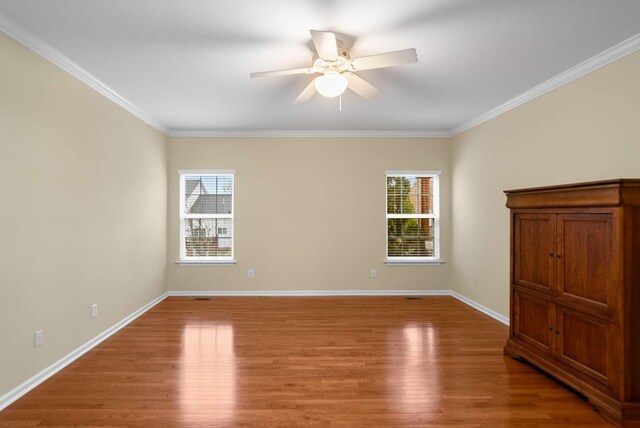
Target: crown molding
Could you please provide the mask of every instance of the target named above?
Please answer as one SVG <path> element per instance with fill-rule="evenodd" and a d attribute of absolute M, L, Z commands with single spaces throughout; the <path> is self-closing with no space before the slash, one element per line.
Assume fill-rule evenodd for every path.
<path fill-rule="evenodd" d="M 336 138 L 345 137 L 390 138 L 448 138 L 452 136 L 450 132 L 446 131 L 394 131 L 372 130 L 221 130 L 173 129 L 168 132 L 168 137 L 300 137 L 332 137 Z"/>
<path fill-rule="evenodd" d="M 486 112 L 450 130 L 450 135 L 455 136 L 505 113 L 519 106 L 545 94 L 615 61 L 640 49 L 640 32 L 626 40 L 565 71 L 506 102 L 493 109 Z"/>
<path fill-rule="evenodd" d="M 166 135 L 168 131 L 164 125 L 120 95 L 86 70 L 31 32 L 20 25 L 0 11 L 0 31 L 4 32 L 25 46 L 73 76 L 129 112 L 147 124 Z"/>
<path fill-rule="evenodd" d="M 0 30 L 97 91 L 155 129 L 170 137 L 316 137 L 353 138 L 357 137 L 372 138 L 450 138 L 499 116 L 517 107 L 583 76 L 640 49 L 640 33 L 639 33 L 579 64 L 528 90 L 506 102 L 478 116 L 447 131 L 401 131 L 379 130 L 228 130 L 206 129 L 170 129 L 150 115 L 134 105 L 87 71 L 60 52 L 1 12 L 0 13 Z"/>

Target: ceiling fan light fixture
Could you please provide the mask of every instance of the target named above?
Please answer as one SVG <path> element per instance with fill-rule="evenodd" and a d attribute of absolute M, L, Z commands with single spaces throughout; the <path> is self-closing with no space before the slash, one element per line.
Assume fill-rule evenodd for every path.
<path fill-rule="evenodd" d="M 341 48 L 342 44 L 336 37 L 335 33 L 326 31 L 310 30 L 316 53 L 312 56 L 312 63 L 310 67 L 259 72 L 250 74 L 250 78 L 261 77 L 305 74 L 310 75 L 320 74 L 311 80 L 294 101 L 294 105 L 309 101 L 317 93 L 325 97 L 331 98 L 340 96 L 348 88 L 357 95 L 366 98 L 372 98 L 378 95 L 381 91 L 354 73 L 359 71 L 391 67 L 404 64 L 409 64 L 418 62 L 416 50 L 412 48 L 361 57 L 352 58 L 351 53 Z"/>
<path fill-rule="evenodd" d="M 347 89 L 348 83 L 347 78 L 337 71 L 333 70 L 329 70 L 322 75 L 315 79 L 315 88 L 320 94 L 326 97 L 336 97 L 342 94 Z"/>

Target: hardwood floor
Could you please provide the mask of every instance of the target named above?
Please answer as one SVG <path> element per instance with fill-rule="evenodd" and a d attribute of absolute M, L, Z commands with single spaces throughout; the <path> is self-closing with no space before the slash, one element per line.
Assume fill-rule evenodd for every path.
<path fill-rule="evenodd" d="M 0 427 L 67 426 L 108 426 L 113 427 L 322 426 L 371 427 L 375 426 L 536 427 L 609 427 L 608 423 L 581 398 L 525 364 L 501 355 L 508 334 L 507 327 L 450 297 L 425 297 L 419 301 L 398 297 L 256 298 L 195 299 L 189 298 L 169 298 L 0 413 Z"/>

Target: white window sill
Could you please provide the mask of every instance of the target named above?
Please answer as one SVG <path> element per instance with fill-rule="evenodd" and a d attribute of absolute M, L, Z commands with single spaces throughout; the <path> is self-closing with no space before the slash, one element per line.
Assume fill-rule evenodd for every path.
<path fill-rule="evenodd" d="M 180 266 L 232 266 L 236 264 L 236 260 L 178 260 L 174 263 Z"/>
<path fill-rule="evenodd" d="M 413 265 L 440 265 L 445 263 L 442 259 L 420 260 L 390 260 L 388 259 L 383 262 L 389 266 Z"/>

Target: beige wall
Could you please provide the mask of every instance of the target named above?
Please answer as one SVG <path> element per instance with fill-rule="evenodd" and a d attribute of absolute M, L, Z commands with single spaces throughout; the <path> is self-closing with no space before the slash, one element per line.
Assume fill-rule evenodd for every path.
<path fill-rule="evenodd" d="M 163 293 L 166 258 L 166 166 L 165 137 L 107 99 L 12 39 L 0 32 L 0 230 L 0 396 L 86 342 Z M 45 345 L 34 349 L 34 332 L 39 329 L 45 330 Z M 99 303 L 99 317 L 90 318 L 90 306 Z"/>
<path fill-rule="evenodd" d="M 637 52 L 517 108 L 499 117 L 453 138 L 452 142 L 453 198 L 452 231 L 452 283 L 456 291 L 504 315 L 508 315 L 509 253 L 509 219 L 502 190 L 517 188 L 614 178 L 640 178 L 640 52 Z"/>
<path fill-rule="evenodd" d="M 640 177 L 640 53 L 635 53 L 452 139 L 312 138 L 166 138 L 113 103 L 0 32 L 0 202 L 0 396 L 167 290 L 334 290 L 453 289 L 501 314 L 508 314 L 508 214 L 503 189 L 620 177 Z M 236 169 L 236 265 L 228 267 L 180 267 L 174 263 L 178 258 L 178 169 Z M 441 169 L 442 258 L 448 263 L 440 266 L 387 266 L 383 264 L 385 245 L 385 194 L 384 171 L 388 169 Z M 45 345 L 33 348 L 33 332 L 45 329 Z M 90 318 L 90 304 L 100 303 L 100 317 Z M 247 269 L 255 269 L 256 278 L 247 279 Z M 369 278 L 369 269 L 378 269 L 378 278 Z"/>
<path fill-rule="evenodd" d="M 438 169 L 443 171 L 441 182 L 442 257 L 449 262 L 450 210 L 450 186 L 449 145 L 446 139 L 317 138 L 253 138 L 247 139 L 171 138 L 168 145 L 169 173 L 168 261 L 167 284 L 169 290 L 336 290 L 449 289 L 449 264 L 437 266 L 385 266 L 385 169 Z M 178 172 L 182 169 L 236 169 L 235 238 L 237 265 L 230 267 L 176 266 L 179 245 Z M 255 269 L 255 278 L 247 278 L 247 269 Z M 378 278 L 370 279 L 370 269 L 377 269 Z"/>

